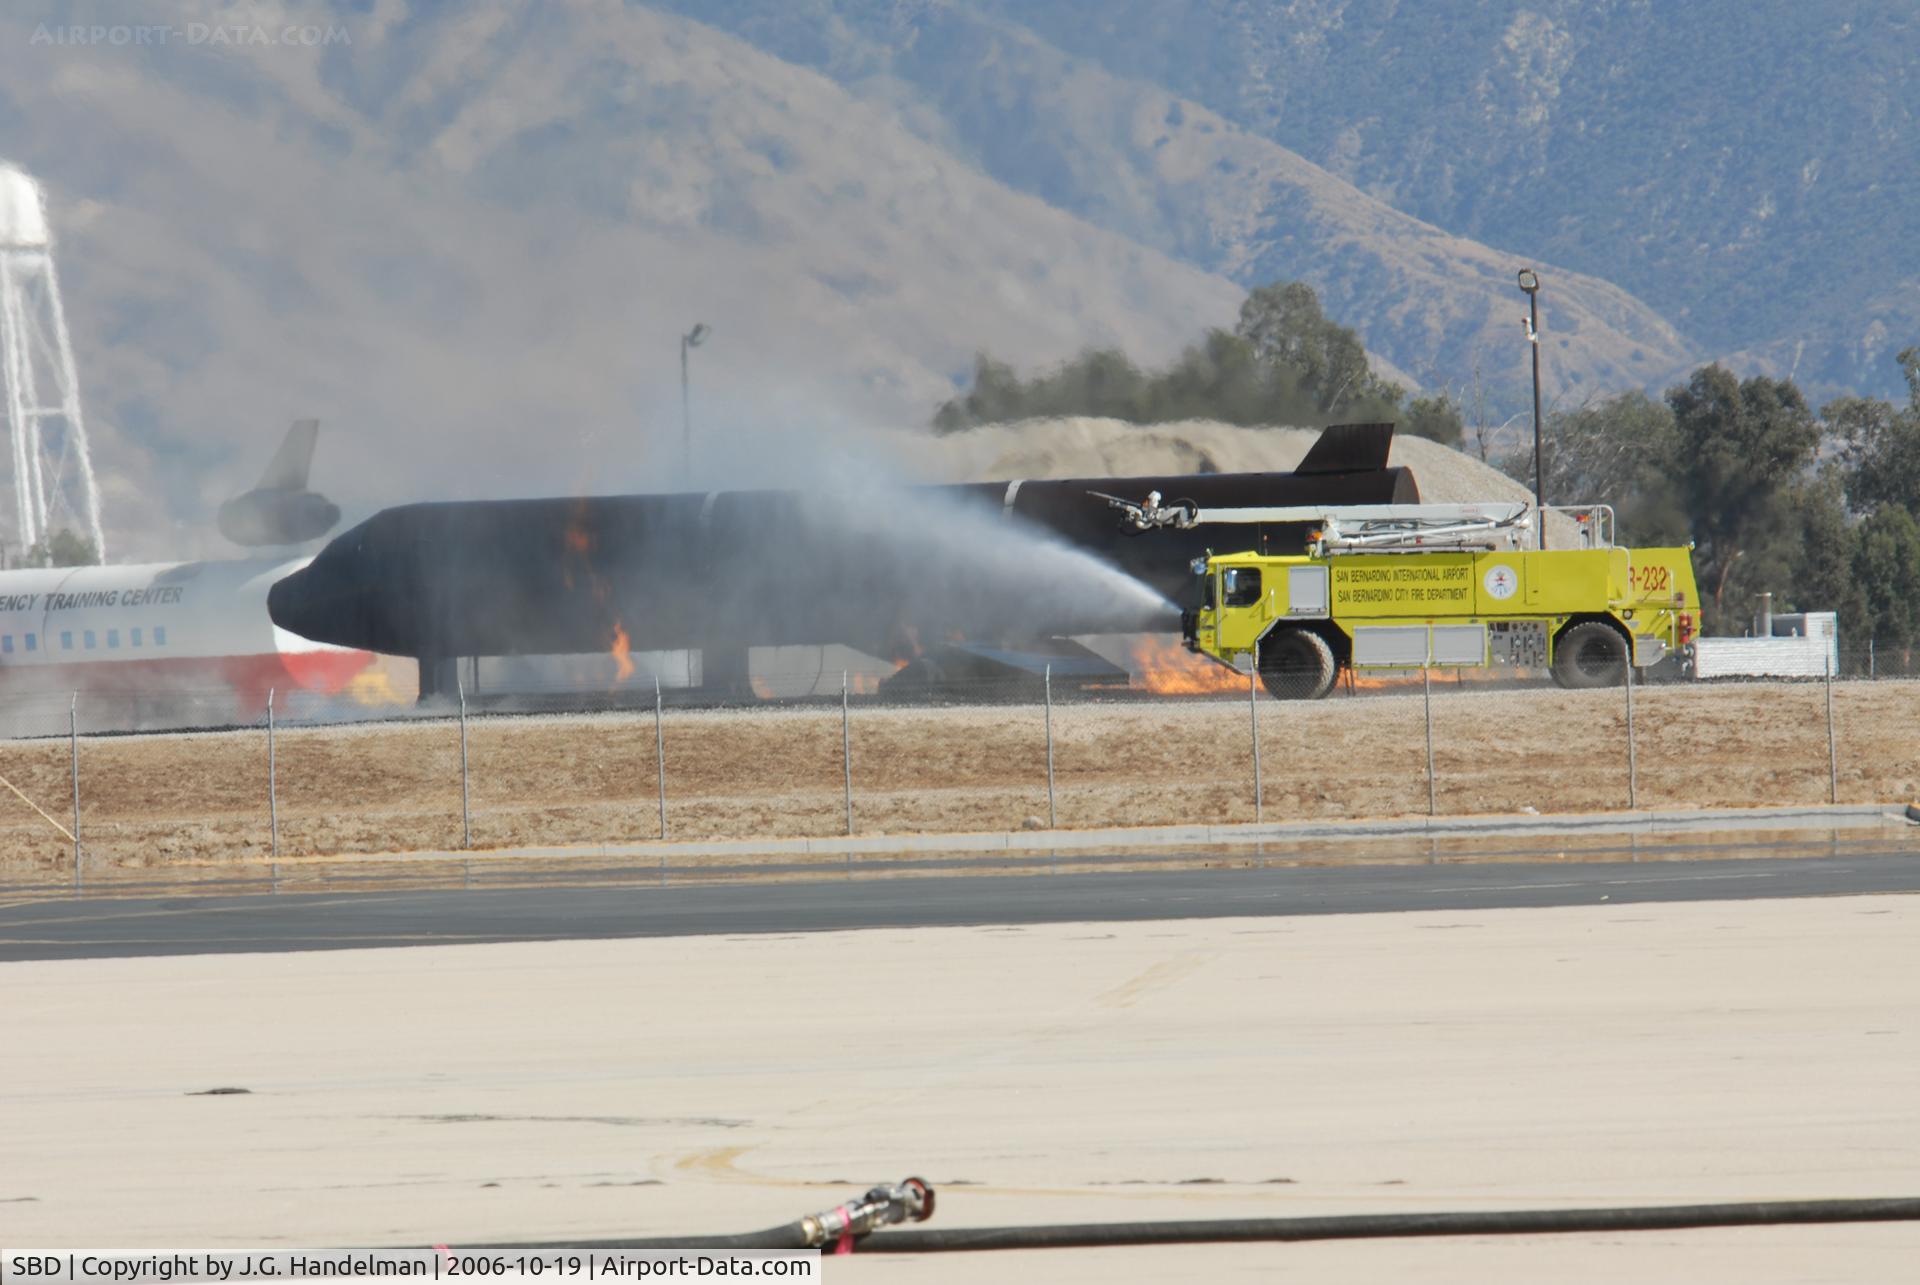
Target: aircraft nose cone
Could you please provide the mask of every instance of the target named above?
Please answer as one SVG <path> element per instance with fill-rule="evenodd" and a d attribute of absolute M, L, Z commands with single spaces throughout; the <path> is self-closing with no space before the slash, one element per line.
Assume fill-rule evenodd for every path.
<path fill-rule="evenodd" d="M 331 578 L 326 568 L 311 563 L 307 568 L 295 572 L 270 586 L 267 597 L 268 614 L 276 626 L 312 641 L 340 645 L 355 645 L 354 640 L 345 637 L 341 631 L 346 618 L 340 593 L 328 591 Z"/>
<path fill-rule="evenodd" d="M 301 580 L 309 573 L 304 569 L 281 579 L 270 586 L 267 597 L 269 615 L 276 626 L 308 638 L 314 637 L 310 630 L 313 625 L 302 590 Z"/>

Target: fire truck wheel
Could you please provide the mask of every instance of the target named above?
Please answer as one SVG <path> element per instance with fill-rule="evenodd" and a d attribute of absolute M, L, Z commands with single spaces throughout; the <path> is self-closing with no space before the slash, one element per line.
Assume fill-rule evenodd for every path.
<path fill-rule="evenodd" d="M 1268 692 L 1277 699 L 1319 699 L 1330 691 L 1337 676 L 1338 667 L 1328 643 L 1317 634 L 1304 629 L 1285 629 L 1269 634 L 1260 644 L 1260 677 Z"/>
<path fill-rule="evenodd" d="M 1559 686 L 1572 689 L 1617 686 L 1624 682 L 1627 663 L 1627 642 L 1617 629 L 1597 621 L 1586 621 L 1574 625 L 1565 630 L 1556 641 L 1551 672 Z"/>

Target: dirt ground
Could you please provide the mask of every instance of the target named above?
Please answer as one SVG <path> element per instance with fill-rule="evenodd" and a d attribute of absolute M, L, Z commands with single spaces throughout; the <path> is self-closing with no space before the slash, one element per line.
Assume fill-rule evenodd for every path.
<path fill-rule="evenodd" d="M 1057 817 L 1063 828 L 1254 820 L 1252 736 L 1247 702 L 1226 697 L 1056 705 L 1053 715 Z M 261 859 L 270 849 L 267 741 L 264 731 L 84 738 L 80 745 L 82 836 L 90 868 L 131 868 Z M 858 833 L 953 832 L 1034 828 L 1048 819 L 1045 718 L 1039 705 L 909 708 L 854 705 L 851 721 L 853 807 Z M 474 718 L 469 726 L 469 805 L 474 848 L 628 842 L 660 834 L 653 717 L 624 715 Z M 1628 805 L 1624 691 L 1501 690 L 1436 681 L 1431 705 L 1439 814 L 1623 809 Z M 438 720 L 277 730 L 274 768 L 282 856 L 458 848 L 463 843 L 459 724 Z M 1815 683 L 1644 687 L 1635 693 L 1638 805 L 1733 805 L 1828 801 L 1826 691 Z M 846 831 L 840 709 L 834 705 L 668 714 L 664 727 L 669 834 L 675 838 L 837 835 Z M 1428 805 L 1424 704 L 1417 687 L 1306 703 L 1259 702 L 1264 815 L 1268 820 L 1425 814 Z M 1920 682 L 1836 683 L 1833 693 L 1840 802 L 1906 801 L 1920 792 Z M 69 747 L 64 740 L 0 742 L 0 775 L 63 825 L 72 823 Z M 13 872 L 64 870 L 72 858 L 67 839 L 12 792 L 0 790 L 0 863 Z"/>

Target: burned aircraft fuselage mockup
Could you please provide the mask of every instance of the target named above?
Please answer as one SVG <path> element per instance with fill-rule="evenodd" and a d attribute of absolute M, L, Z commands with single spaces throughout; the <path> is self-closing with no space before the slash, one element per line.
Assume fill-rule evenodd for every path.
<path fill-rule="evenodd" d="M 1138 532 L 1104 496 L 1144 499 L 1150 491 L 1203 508 L 1415 502 L 1419 494 L 1410 472 L 1385 465 L 1392 427 L 1358 424 L 1329 429 L 1294 472 L 1020 481 L 902 488 L 857 495 L 749 491 L 409 504 L 387 509 L 334 539 L 303 569 L 273 587 L 269 605 L 275 623 L 309 639 L 433 661 L 456 657 L 600 652 L 622 631 L 635 650 L 842 642 L 884 656 L 917 639 L 1031 640 L 1078 634 L 1178 628 L 1171 607 L 1191 587 L 1190 561 L 1210 551 L 1298 547 L 1301 530 L 1235 524 Z"/>

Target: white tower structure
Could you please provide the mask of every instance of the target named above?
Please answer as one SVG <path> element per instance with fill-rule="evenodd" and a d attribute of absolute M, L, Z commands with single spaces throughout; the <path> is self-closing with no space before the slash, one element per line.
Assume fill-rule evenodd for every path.
<path fill-rule="evenodd" d="M 99 503 L 81 411 L 78 379 L 55 269 L 45 202 L 38 182 L 16 167 L 0 162 L 0 414 L 6 437 L 6 466 L 10 467 L 12 511 L 0 532 L 15 557 L 64 528 L 91 539 L 104 562 L 105 554 Z"/>

